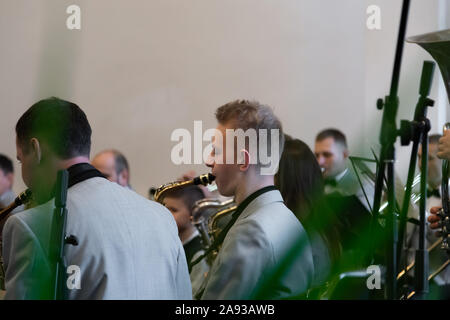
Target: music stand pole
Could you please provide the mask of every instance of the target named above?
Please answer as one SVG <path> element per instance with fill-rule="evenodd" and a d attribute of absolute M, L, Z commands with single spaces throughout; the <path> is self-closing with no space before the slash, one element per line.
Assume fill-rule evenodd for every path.
<path fill-rule="evenodd" d="M 379 167 L 377 171 L 377 175 L 371 227 L 372 236 L 376 222 L 377 224 L 383 186 L 383 180 L 385 168 L 387 167 L 387 185 L 388 203 L 386 223 L 386 231 L 388 231 L 386 265 L 387 265 L 385 299 L 395 299 L 397 295 L 396 289 L 397 259 L 396 251 L 397 247 L 397 232 L 395 212 L 395 183 L 394 176 L 395 148 L 394 146 L 397 135 L 396 120 L 396 116 L 398 108 L 398 87 L 402 55 L 409 9 L 410 0 L 404 0 L 403 2 L 395 57 L 391 83 L 390 94 L 385 99 L 384 104 L 381 98 L 377 102 L 377 107 L 383 110 L 382 124 L 380 134 L 380 141 L 381 147 Z"/>

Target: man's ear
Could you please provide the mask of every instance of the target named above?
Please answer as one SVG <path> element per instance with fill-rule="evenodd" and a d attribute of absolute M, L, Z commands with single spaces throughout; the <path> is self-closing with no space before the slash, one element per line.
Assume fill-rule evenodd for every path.
<path fill-rule="evenodd" d="M 239 164 L 239 167 L 240 171 L 247 171 L 250 165 L 251 159 L 251 157 L 248 151 L 249 150 L 243 149 L 241 151 L 240 149 L 240 154 L 243 160 L 242 163 Z"/>
<path fill-rule="evenodd" d="M 349 156 L 349 151 L 346 147 L 346 149 L 344 149 L 343 154 L 345 159 L 347 159 Z"/>
<path fill-rule="evenodd" d="M 30 151 L 38 164 L 40 164 L 40 163 L 42 159 L 42 147 L 38 139 L 36 138 L 31 138 L 30 143 Z"/>
<path fill-rule="evenodd" d="M 120 172 L 118 176 L 118 181 L 119 185 L 124 186 L 128 186 L 129 182 L 128 184 L 129 177 L 129 173 L 127 169 L 125 169 Z"/>

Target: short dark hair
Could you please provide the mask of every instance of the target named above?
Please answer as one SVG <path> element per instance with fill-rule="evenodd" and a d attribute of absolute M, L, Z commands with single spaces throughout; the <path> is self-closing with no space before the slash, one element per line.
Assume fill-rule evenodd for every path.
<path fill-rule="evenodd" d="M 439 139 L 443 136 L 440 134 L 431 134 L 433 135 L 429 135 L 428 140 L 429 138 L 429 144 L 437 144 L 439 143 Z"/>
<path fill-rule="evenodd" d="M 339 143 L 346 148 L 347 148 L 347 144 L 346 137 L 340 130 L 333 128 L 328 128 L 318 133 L 315 140 L 317 141 L 321 141 L 328 138 L 333 138 L 335 142 Z"/>
<path fill-rule="evenodd" d="M 26 151 L 28 146 L 27 141 L 33 137 L 39 138 L 48 143 L 53 152 L 62 159 L 67 159 L 78 156 L 89 156 L 91 144 L 91 137 L 92 131 L 90 125 L 84 112 L 74 103 L 53 97 L 39 101 L 31 106 L 20 118 L 16 125 L 16 132 L 18 141 Z"/>
<path fill-rule="evenodd" d="M 174 198 L 181 199 L 192 215 L 192 210 L 196 201 L 200 200 L 205 198 L 203 191 L 197 186 L 193 185 L 190 186 L 182 187 L 175 189 L 167 191 L 163 196 L 162 199 L 169 197 Z"/>
<path fill-rule="evenodd" d="M 14 172 L 13 163 L 11 159 L 5 155 L 4 154 L 0 154 L 0 168 L 3 172 L 5 175 Z"/>

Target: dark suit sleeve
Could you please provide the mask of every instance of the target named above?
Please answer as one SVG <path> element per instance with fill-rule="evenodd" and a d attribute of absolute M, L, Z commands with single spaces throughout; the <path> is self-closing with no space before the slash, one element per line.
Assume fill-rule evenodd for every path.
<path fill-rule="evenodd" d="M 48 264 L 46 255 L 40 243 L 31 229 L 19 217 L 11 216 L 8 220 L 3 230 L 3 249 L 5 268 L 5 282 L 6 292 L 5 299 L 50 299 L 50 269 Z"/>

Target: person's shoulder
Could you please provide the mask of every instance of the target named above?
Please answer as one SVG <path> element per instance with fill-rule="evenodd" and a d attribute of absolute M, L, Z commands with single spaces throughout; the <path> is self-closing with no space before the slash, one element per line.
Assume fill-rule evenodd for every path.
<path fill-rule="evenodd" d="M 54 206 L 54 202 L 55 201 L 51 200 L 43 204 L 38 205 L 34 207 L 26 209 L 22 211 L 12 214 L 8 219 L 8 221 L 17 219 L 26 222 L 30 222 L 36 220 L 41 219 L 41 216 L 45 215 L 49 215 L 50 216 L 49 212 L 53 212 Z"/>
<path fill-rule="evenodd" d="M 246 219 L 241 219 L 245 222 L 251 222 L 259 224 L 265 226 L 272 226 L 282 224 L 288 224 L 296 226 L 300 223 L 291 210 L 281 201 L 275 201 L 277 202 L 272 202 L 264 206 L 258 208 L 250 214 L 248 216 Z"/>
<path fill-rule="evenodd" d="M 245 219 L 241 221 L 237 221 L 229 231 L 224 239 L 222 247 L 219 251 L 219 255 L 221 256 L 221 261 L 230 259 L 235 260 L 239 257 L 256 254 L 262 252 L 269 254 L 273 253 L 271 241 L 271 236 L 267 234 L 264 224 L 257 220 L 251 219 Z"/>
<path fill-rule="evenodd" d="M 346 181 L 348 182 L 357 180 L 357 175 L 352 166 L 347 166 L 343 175 L 341 179 L 342 181 Z"/>
<path fill-rule="evenodd" d="M 237 234 L 237 237 L 248 237 L 253 238 L 260 237 L 271 238 L 280 232 L 280 230 L 284 230 L 283 233 L 298 232 L 302 230 L 302 226 L 291 210 L 288 209 L 283 202 L 272 202 L 251 212 L 250 214 L 241 219 L 238 219 L 232 229 L 233 233 Z"/>
<path fill-rule="evenodd" d="M 138 205 L 143 204 L 147 205 L 151 207 L 156 210 L 163 210 L 166 208 L 160 204 L 150 200 L 144 197 L 135 191 L 129 188 L 121 186 L 104 178 L 96 177 L 82 182 L 74 186 L 70 189 L 72 194 L 83 195 L 94 195 L 107 198 L 124 199 L 129 202 L 132 202 Z"/>
<path fill-rule="evenodd" d="M 353 194 L 357 192 L 360 187 L 360 185 L 356 174 L 353 169 L 354 168 L 348 167 L 347 167 L 345 172 L 342 177 L 338 180 L 337 185 L 338 188 L 342 190 L 344 194 Z"/>
<path fill-rule="evenodd" d="M 11 232 L 17 232 L 22 234 L 26 232 L 33 237 L 40 234 L 41 232 L 45 232 L 49 227 L 54 208 L 53 201 L 48 201 L 48 202 L 38 206 L 31 208 L 25 210 L 11 215 L 7 220 L 3 228 L 3 237 L 6 239 Z"/>

